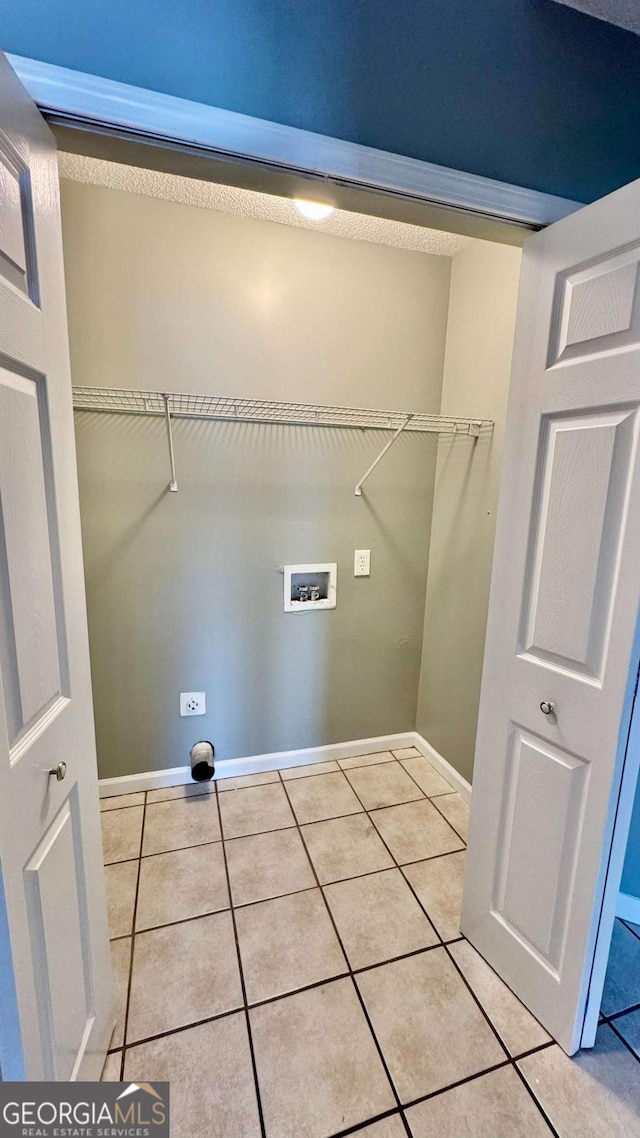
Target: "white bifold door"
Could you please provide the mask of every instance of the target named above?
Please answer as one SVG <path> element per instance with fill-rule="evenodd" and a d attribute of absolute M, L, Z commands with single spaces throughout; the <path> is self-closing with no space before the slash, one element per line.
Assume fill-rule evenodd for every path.
<path fill-rule="evenodd" d="M 0 1062 L 2 1079 L 52 1079 L 99 1078 L 112 1026 L 112 987 L 101 844 L 65 304 L 57 164 L 53 136 L 0 53 Z"/>
<path fill-rule="evenodd" d="M 636 628 L 640 595 L 640 464 L 638 450 L 640 391 L 640 181 L 556 223 L 525 243 L 480 709 L 462 931 L 569 1054 L 593 1042 L 596 1016 L 584 1032 L 585 1004 L 598 1007 L 604 969 L 593 969 L 597 939 L 611 934 L 612 914 L 602 923 L 604 891 L 617 891 L 621 866 L 606 876 L 638 663 Z"/>

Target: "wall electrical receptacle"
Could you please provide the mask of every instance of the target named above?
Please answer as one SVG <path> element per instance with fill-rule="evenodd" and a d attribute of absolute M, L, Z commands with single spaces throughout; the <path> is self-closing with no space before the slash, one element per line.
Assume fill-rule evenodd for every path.
<path fill-rule="evenodd" d="M 206 692 L 180 692 L 180 716 L 193 716 L 204 715 L 206 712 Z"/>
<path fill-rule="evenodd" d="M 370 550 L 356 550 L 354 556 L 354 576 L 370 576 Z"/>

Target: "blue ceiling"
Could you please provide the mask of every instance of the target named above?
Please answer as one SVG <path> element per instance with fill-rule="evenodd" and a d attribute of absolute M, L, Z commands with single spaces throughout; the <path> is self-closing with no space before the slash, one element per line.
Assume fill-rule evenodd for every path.
<path fill-rule="evenodd" d="M 588 202 L 640 175 L 640 38 L 547 0 L 58 0 L 8 0 L 0 15 L 0 40 L 5 50 L 156 90 Z"/>

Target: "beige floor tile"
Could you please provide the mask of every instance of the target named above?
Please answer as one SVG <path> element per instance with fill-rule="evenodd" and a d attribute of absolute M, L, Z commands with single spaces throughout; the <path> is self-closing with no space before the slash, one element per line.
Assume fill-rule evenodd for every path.
<path fill-rule="evenodd" d="M 562 1138 L 636 1138 L 640 1132 L 640 1082 L 638 1062 L 606 1024 L 599 1028 L 594 1049 L 582 1051 L 571 1060 L 557 1045 L 520 1060 L 517 1064 L 547 1116 Z"/>
<path fill-rule="evenodd" d="M 245 788 L 259 785 L 263 785 L 280 782 L 279 771 L 269 771 L 259 772 L 242 776 L 221 777 L 215 781 L 219 792 Z"/>
<path fill-rule="evenodd" d="M 128 937 L 111 942 L 111 948 L 112 968 L 114 981 L 116 1022 L 109 1045 L 109 1049 L 122 1048 L 124 1041 L 124 1030 L 130 969 L 132 938 Z"/>
<path fill-rule="evenodd" d="M 406 1115 L 413 1138 L 550 1138 L 552 1132 L 513 1068 L 506 1067 L 474 1079 L 408 1109 Z"/>
<path fill-rule="evenodd" d="M 313 887 L 315 880 L 306 852 L 297 829 L 287 829 L 269 833 L 228 840 L 225 845 L 233 903 L 237 906 L 286 894 Z"/>
<path fill-rule="evenodd" d="M 325 886 L 324 891 L 352 968 L 362 968 L 434 945 L 438 938 L 399 870 L 393 869 Z"/>
<path fill-rule="evenodd" d="M 640 939 L 619 920 L 615 920 L 601 1006 L 602 1013 L 607 1016 L 634 1006 L 640 1003 Z"/>
<path fill-rule="evenodd" d="M 304 824 L 361 812 L 363 808 L 350 786 L 346 777 L 341 771 L 336 774 L 320 775 L 287 783 L 287 792 L 299 823 Z"/>
<path fill-rule="evenodd" d="M 242 995 L 231 915 L 229 911 L 136 934 L 127 1036 L 127 1042 L 138 1040 L 241 1007 Z"/>
<path fill-rule="evenodd" d="M 551 1041 L 550 1037 L 538 1022 L 475 950 L 468 941 L 459 941 L 449 946 L 451 954 L 511 1055 L 515 1056 Z"/>
<path fill-rule="evenodd" d="M 215 794 L 215 783 L 212 781 L 194 782 L 156 789 L 147 792 L 147 804 L 204 795 L 208 797 Z"/>
<path fill-rule="evenodd" d="M 281 829 L 294 826 L 295 820 L 282 785 L 280 783 L 237 790 L 219 795 L 219 800 L 222 823 L 225 839 Z"/>
<path fill-rule="evenodd" d="M 396 759 L 403 760 L 418 756 L 421 756 L 421 752 L 415 747 L 407 747 L 392 751 L 392 753 Z"/>
<path fill-rule="evenodd" d="M 450 794 L 438 796 L 436 806 L 455 830 L 465 842 L 467 841 L 470 812 L 470 807 L 457 792 Z"/>
<path fill-rule="evenodd" d="M 463 851 L 414 863 L 403 868 L 403 872 L 415 891 L 421 903 L 442 939 L 446 941 L 460 936 L 460 918 L 463 894 L 466 852 Z"/>
<path fill-rule="evenodd" d="M 107 797 L 100 799 L 100 810 L 103 812 L 126 807 L 140 806 L 144 805 L 145 797 L 144 792 L 135 792 L 130 794 Z"/>
<path fill-rule="evenodd" d="M 405 770 L 415 781 L 428 797 L 438 796 L 442 794 L 450 794 L 453 788 L 435 769 L 425 757 L 411 757 L 402 761 L 402 765 Z"/>
<path fill-rule="evenodd" d="M 254 904 L 236 911 L 237 933 L 248 1001 L 252 1003 L 290 992 L 347 972 L 347 964 L 320 891 L 318 888 Z"/>
<path fill-rule="evenodd" d="M 422 798 L 423 793 L 413 780 L 406 774 L 399 763 L 394 763 L 367 767 L 349 771 L 346 776 L 366 810 L 399 804 Z"/>
<path fill-rule="evenodd" d="M 356 978 L 374 1029 L 401 1101 L 405 1103 L 448 1086 L 503 1061 L 506 1055 L 443 948 L 434 948 L 423 953 L 358 974 Z"/>
<path fill-rule="evenodd" d="M 395 1114 L 364 1128 L 357 1131 L 353 1138 L 406 1138 L 406 1131 L 399 1114 Z"/>
<path fill-rule="evenodd" d="M 396 1103 L 351 980 L 341 979 L 252 1009 L 249 1013 L 267 1138 L 324 1138 L 394 1108 Z"/>
<path fill-rule="evenodd" d="M 146 929 L 229 908 L 229 898 L 222 842 L 217 842 L 145 857 L 141 861 L 140 878 L 136 919 L 136 930 Z"/>
<path fill-rule="evenodd" d="M 183 799 L 178 799 L 155 803 L 146 807 L 143 847 L 143 855 L 149 855 L 216 841 L 221 838 L 216 799 L 216 796 L 197 795 Z"/>
<path fill-rule="evenodd" d="M 372 812 L 370 817 L 398 864 L 403 864 L 416 861 L 454 851 L 463 847 L 463 843 L 434 807 L 430 800 L 423 800 L 386 808 Z"/>
<path fill-rule="evenodd" d="M 105 876 L 107 895 L 109 934 L 111 938 L 129 935 L 132 931 L 139 863 L 136 861 L 118 862 L 105 866 Z"/>
<path fill-rule="evenodd" d="M 122 1057 L 122 1051 L 117 1051 L 107 1055 L 101 1076 L 101 1081 L 110 1082 L 119 1082 Z"/>
<path fill-rule="evenodd" d="M 316 823 L 303 827 L 302 834 L 319 879 L 323 884 L 393 867 L 393 861 L 367 815 L 362 814 Z"/>
<path fill-rule="evenodd" d="M 140 806 L 104 812 L 101 815 L 101 819 L 104 859 L 105 865 L 116 862 L 138 858 L 140 854 L 140 840 L 144 808 Z"/>
<path fill-rule="evenodd" d="M 394 756 L 391 751 L 384 751 L 367 755 L 351 757 L 343 760 L 338 760 L 339 767 L 343 770 L 347 770 L 370 765 L 375 765 L 394 761 Z"/>
<path fill-rule="evenodd" d="M 338 763 L 334 760 L 330 760 L 321 762 L 288 768 L 282 770 L 281 773 L 283 781 L 289 781 L 320 774 L 335 773 L 340 770 Z"/>
<path fill-rule="evenodd" d="M 620 1017 L 615 1020 L 615 1028 L 623 1037 L 640 1059 L 640 1009 Z"/>
<path fill-rule="evenodd" d="M 260 1128 L 245 1013 L 237 1013 L 230 1016 L 139 1045 L 127 1051 L 125 1063 L 125 1078 L 129 1081 L 144 1081 L 150 1078 L 170 1082 L 170 1118 L 172 1138 L 260 1138 Z"/>

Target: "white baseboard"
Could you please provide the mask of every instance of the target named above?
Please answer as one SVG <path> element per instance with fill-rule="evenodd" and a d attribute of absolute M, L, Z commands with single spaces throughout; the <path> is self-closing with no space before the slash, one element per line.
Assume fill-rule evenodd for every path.
<path fill-rule="evenodd" d="M 616 907 L 616 915 L 617 917 L 635 924 L 640 925 L 640 897 L 635 896 L 620 892 L 618 896 Z"/>
<path fill-rule="evenodd" d="M 217 761 L 215 779 L 250 774 L 331 760 L 350 758 L 390 750 L 397 750 L 417 745 L 415 731 L 401 733 L 311 748 Z M 100 798 L 190 783 L 192 779 L 189 765 L 111 778 L 101 779 L 99 783 Z"/>
<path fill-rule="evenodd" d="M 465 802 L 470 803 L 472 791 L 471 784 L 439 753 L 419 733 L 415 732 L 413 745 L 426 757 L 442 776 L 461 796 Z"/>

